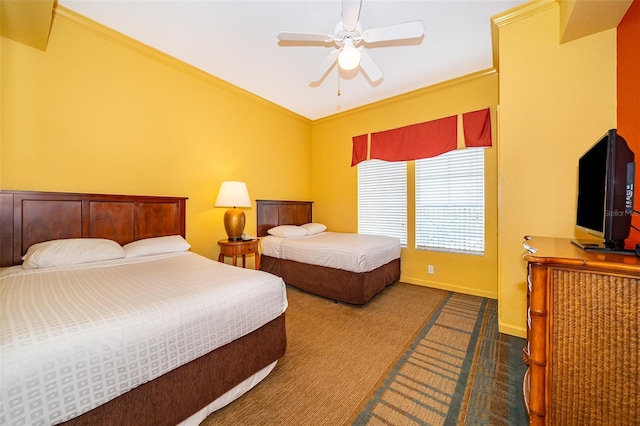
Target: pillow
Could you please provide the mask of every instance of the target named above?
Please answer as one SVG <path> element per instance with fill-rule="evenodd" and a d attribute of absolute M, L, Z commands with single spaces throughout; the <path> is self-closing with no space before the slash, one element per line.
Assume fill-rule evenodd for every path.
<path fill-rule="evenodd" d="M 123 248 L 127 258 L 150 255 L 185 251 L 189 250 L 191 246 L 182 236 L 178 235 L 170 235 L 172 236 L 155 237 L 139 240 L 126 244 Z"/>
<path fill-rule="evenodd" d="M 293 225 L 282 225 L 269 229 L 267 232 L 271 235 L 278 237 L 299 237 L 307 235 L 307 231 L 303 228 L 299 226 Z"/>
<path fill-rule="evenodd" d="M 307 231 L 307 235 L 314 235 L 322 232 L 326 230 L 327 226 L 323 224 L 317 223 L 307 223 L 300 226 Z"/>
<path fill-rule="evenodd" d="M 122 247 L 116 242 L 108 239 L 92 238 L 75 238 L 71 239 L 65 239 L 53 240 L 31 245 L 23 257 L 23 262 L 22 267 L 26 269 L 32 269 L 57 266 L 78 264 L 90 262 L 116 259 L 125 257 L 125 253 Z"/>

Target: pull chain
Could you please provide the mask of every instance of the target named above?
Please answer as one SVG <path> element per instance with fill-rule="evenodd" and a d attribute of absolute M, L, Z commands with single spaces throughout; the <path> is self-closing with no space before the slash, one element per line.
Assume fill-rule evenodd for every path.
<path fill-rule="evenodd" d="M 338 97 L 341 96 L 340 85 L 340 73 L 338 70 L 338 84 L 337 95 Z"/>

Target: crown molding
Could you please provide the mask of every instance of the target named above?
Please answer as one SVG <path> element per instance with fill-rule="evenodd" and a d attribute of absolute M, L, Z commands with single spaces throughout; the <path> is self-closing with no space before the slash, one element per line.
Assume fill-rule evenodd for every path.
<path fill-rule="evenodd" d="M 119 45 L 138 54 L 142 55 L 210 84 L 258 104 L 309 124 L 311 120 L 228 82 L 203 71 L 187 63 L 162 52 L 158 50 L 86 17 L 62 6 L 56 5 L 53 11 L 53 20 L 59 19 L 69 23 L 87 32 Z"/>
<path fill-rule="evenodd" d="M 412 98 L 443 90 L 462 85 L 481 79 L 494 77 L 498 75 L 497 70 L 490 68 L 432 85 L 391 97 L 375 102 L 359 107 L 318 119 L 313 121 L 313 124 L 317 124 L 337 118 L 343 118 L 349 115 L 363 112 L 375 108 L 387 106 L 396 103 L 406 101 Z"/>
<path fill-rule="evenodd" d="M 533 16 L 555 7 L 559 7 L 558 0 L 533 0 L 511 9 L 503 13 L 492 16 L 491 21 L 492 46 L 493 58 L 493 65 L 495 69 L 499 71 L 499 34 L 500 28 L 523 19 Z"/>

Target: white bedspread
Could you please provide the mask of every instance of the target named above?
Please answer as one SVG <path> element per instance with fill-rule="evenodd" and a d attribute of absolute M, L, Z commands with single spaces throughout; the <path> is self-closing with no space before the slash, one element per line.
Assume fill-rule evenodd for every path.
<path fill-rule="evenodd" d="M 401 244 L 398 238 L 385 236 L 332 232 L 324 232 L 310 236 L 281 238 L 273 236 L 266 236 L 262 241 L 262 248 L 263 254 L 271 257 L 345 270 L 358 273 L 371 271 L 387 263 L 400 257 L 401 251 Z"/>
<path fill-rule="evenodd" d="M 253 331 L 282 314 L 287 308 L 286 289 L 282 279 L 264 272 L 239 268 L 210 260 L 190 252 L 174 254 L 73 266 L 30 270 L 19 267 L 8 268 L 0 273 L 0 424 L 15 425 L 55 424 L 77 416 L 171 370 Z"/>

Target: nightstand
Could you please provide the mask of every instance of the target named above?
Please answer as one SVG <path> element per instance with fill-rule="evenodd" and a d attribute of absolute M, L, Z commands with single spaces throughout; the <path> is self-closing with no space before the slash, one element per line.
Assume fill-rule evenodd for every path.
<path fill-rule="evenodd" d="M 256 239 L 245 241 L 240 240 L 238 241 L 230 241 L 227 239 L 217 241 L 220 248 L 220 253 L 217 261 L 224 263 L 225 256 L 232 257 L 232 262 L 234 266 L 237 266 L 237 260 L 238 256 L 242 256 L 242 267 L 246 267 L 246 255 L 255 255 L 255 269 L 260 270 L 260 256 L 258 248 L 258 239 Z"/>

